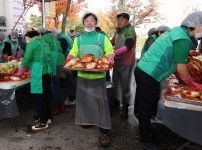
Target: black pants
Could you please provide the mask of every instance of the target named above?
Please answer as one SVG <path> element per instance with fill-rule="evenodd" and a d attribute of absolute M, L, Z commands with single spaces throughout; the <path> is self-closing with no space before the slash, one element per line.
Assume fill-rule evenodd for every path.
<path fill-rule="evenodd" d="M 144 142 L 148 142 L 151 138 L 152 134 L 151 133 L 151 118 L 156 115 L 157 111 L 157 109 L 158 101 L 160 97 L 160 91 L 161 87 L 159 82 L 157 81 L 152 77 L 146 73 L 142 71 L 138 68 L 136 66 L 135 73 L 135 77 L 137 86 L 136 90 L 135 105 L 135 114 L 139 121 L 139 125 L 141 140 Z"/>
<path fill-rule="evenodd" d="M 66 73 L 66 78 L 62 79 L 62 87 L 64 98 L 67 98 L 68 97 L 70 101 L 76 100 L 75 99 L 76 93 L 77 77 L 77 71 L 70 71 Z"/>
<path fill-rule="evenodd" d="M 46 123 L 49 118 L 50 120 L 51 116 L 51 99 L 52 95 L 51 90 L 51 76 L 46 74 L 42 76 L 42 81 L 43 93 L 41 94 L 32 94 L 32 97 L 35 103 L 36 111 L 38 116 L 39 116 L 41 124 L 42 123 Z"/>

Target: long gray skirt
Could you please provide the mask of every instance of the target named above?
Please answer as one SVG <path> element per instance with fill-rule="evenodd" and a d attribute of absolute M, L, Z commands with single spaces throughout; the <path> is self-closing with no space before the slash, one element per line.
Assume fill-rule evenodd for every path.
<path fill-rule="evenodd" d="M 77 82 L 76 101 L 76 108 L 75 123 L 81 125 L 94 125 L 104 129 L 111 129 L 111 122 L 110 118 L 108 102 L 106 90 L 106 82 L 105 78 L 97 79 L 87 79 L 79 77 L 78 76 Z"/>

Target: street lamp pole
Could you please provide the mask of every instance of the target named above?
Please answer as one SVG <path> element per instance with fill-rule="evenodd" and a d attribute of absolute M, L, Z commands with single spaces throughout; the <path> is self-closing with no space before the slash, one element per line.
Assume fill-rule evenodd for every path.
<path fill-rule="evenodd" d="M 42 0 L 42 27 L 45 28 L 46 27 L 45 22 L 45 2 L 46 1 Z"/>

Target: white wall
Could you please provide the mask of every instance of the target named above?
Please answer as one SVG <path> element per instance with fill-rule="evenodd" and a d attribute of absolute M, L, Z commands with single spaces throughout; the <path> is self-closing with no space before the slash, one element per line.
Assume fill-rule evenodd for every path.
<path fill-rule="evenodd" d="M 6 29 L 8 34 L 12 29 L 13 29 L 14 25 L 22 11 L 23 7 L 22 2 L 24 1 L 22 0 L 0 0 L 0 16 L 5 16 L 7 20 L 6 23 L 6 27 L 0 27 L 0 29 Z M 20 23 L 18 24 L 16 28 L 18 28 L 18 30 L 23 30 L 23 27 L 22 22 L 24 22 L 26 21 L 21 19 Z"/>

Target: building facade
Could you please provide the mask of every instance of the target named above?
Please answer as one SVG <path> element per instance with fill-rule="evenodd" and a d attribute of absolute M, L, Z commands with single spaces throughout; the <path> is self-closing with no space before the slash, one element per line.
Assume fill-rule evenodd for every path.
<path fill-rule="evenodd" d="M 20 18 L 21 15 L 24 9 L 23 4 L 23 0 L 0 0 L 0 31 L 4 31 L 4 32 L 8 33 L 13 30 L 20 32 L 18 33 L 23 33 L 24 28 L 25 19 L 24 17 Z M 17 20 L 18 22 L 16 25 Z M 14 27 L 15 25 L 15 29 Z M 19 21 L 18 20 L 19 18 Z"/>

